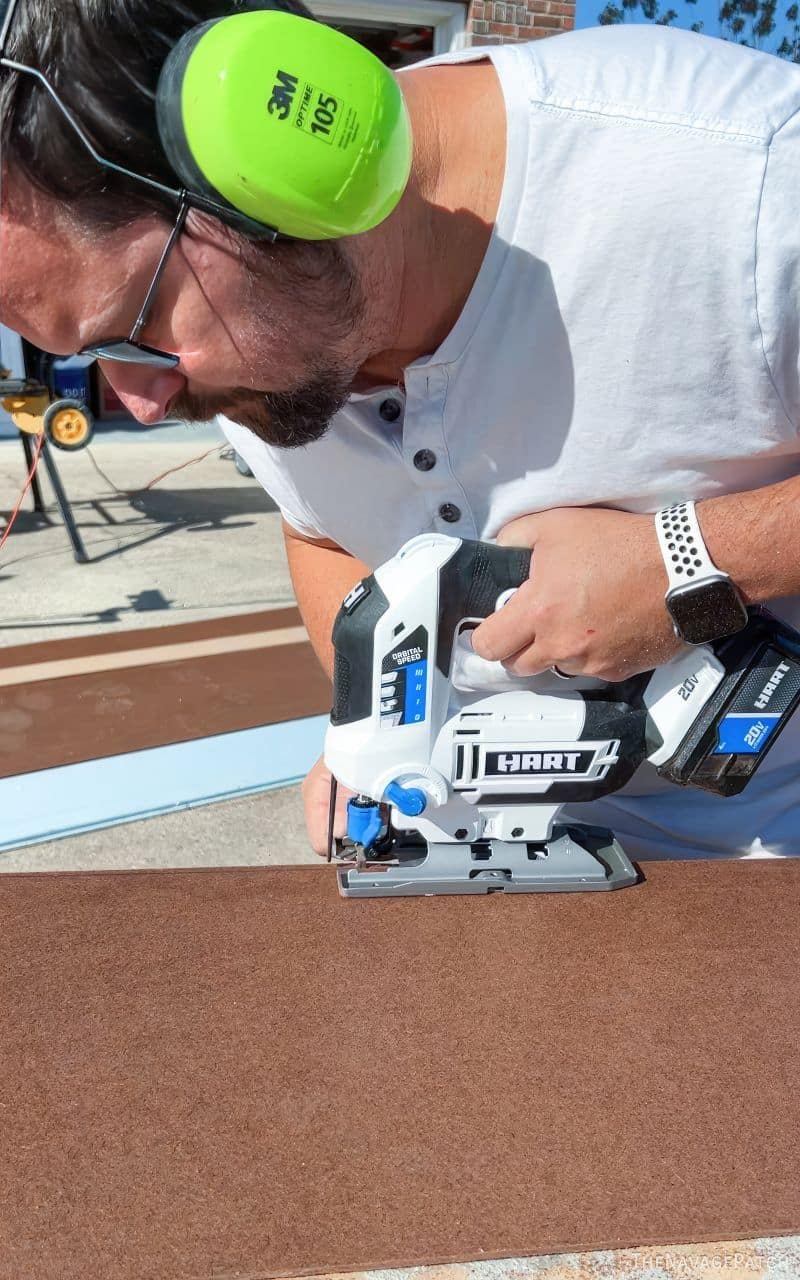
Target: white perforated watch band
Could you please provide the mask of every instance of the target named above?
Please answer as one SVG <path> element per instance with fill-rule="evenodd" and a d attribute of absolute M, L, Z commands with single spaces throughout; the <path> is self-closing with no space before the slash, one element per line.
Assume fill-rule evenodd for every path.
<path fill-rule="evenodd" d="M 656 512 L 655 522 L 660 547 L 669 578 L 668 591 L 714 579 L 728 577 L 713 562 L 708 554 L 696 514 L 694 501 L 686 501 Z"/>

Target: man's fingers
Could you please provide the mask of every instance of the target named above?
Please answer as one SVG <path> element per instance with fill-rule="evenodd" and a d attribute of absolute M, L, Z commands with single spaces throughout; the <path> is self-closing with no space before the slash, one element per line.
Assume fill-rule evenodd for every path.
<path fill-rule="evenodd" d="M 307 807 L 307 826 L 312 846 L 314 852 L 322 856 L 327 856 L 330 795 L 330 786 L 327 790 L 316 797 Z M 350 792 L 340 788 L 337 795 L 333 832 L 335 839 L 342 839 L 346 834 L 347 819 L 346 808 Z"/>
<path fill-rule="evenodd" d="M 348 790 L 343 788 L 338 788 L 337 793 L 336 807 L 334 819 L 334 837 L 341 840 L 346 835 L 347 825 L 347 803 L 352 793 Z M 329 801 L 325 813 L 326 823 L 326 829 L 329 816 Z"/>
<path fill-rule="evenodd" d="M 533 548 L 536 540 L 538 520 L 538 516 L 532 515 L 517 518 L 502 528 L 497 535 L 496 540 L 498 545 L 503 546 Z"/>
<path fill-rule="evenodd" d="M 532 644 L 535 638 L 530 612 L 530 604 L 523 586 L 515 594 L 503 608 L 482 622 L 471 634 L 473 651 L 487 661 L 504 661 Z"/>
<path fill-rule="evenodd" d="M 534 644 L 521 650 L 503 661 L 504 668 L 512 675 L 526 677 L 540 674 L 551 669 L 554 664 L 551 658 L 544 654 L 542 650 Z M 559 670 L 566 675 L 574 674 L 559 665 Z"/>
<path fill-rule="evenodd" d="M 303 783 L 302 791 L 308 835 L 313 851 L 319 855 L 326 856 L 328 851 L 328 832 L 331 784 L 331 775 L 321 758 L 312 768 Z M 353 793 L 341 785 L 337 790 L 337 796 L 334 823 L 334 837 L 341 839 L 346 833 L 346 816 L 347 800 Z"/>

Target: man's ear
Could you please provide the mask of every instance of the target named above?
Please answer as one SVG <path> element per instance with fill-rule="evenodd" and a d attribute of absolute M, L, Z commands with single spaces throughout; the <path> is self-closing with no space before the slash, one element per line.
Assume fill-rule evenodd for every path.
<path fill-rule="evenodd" d="M 183 230 L 192 239 L 202 243 L 207 243 L 231 251 L 238 251 L 241 243 L 240 235 L 231 226 L 201 209 L 189 208 Z"/>

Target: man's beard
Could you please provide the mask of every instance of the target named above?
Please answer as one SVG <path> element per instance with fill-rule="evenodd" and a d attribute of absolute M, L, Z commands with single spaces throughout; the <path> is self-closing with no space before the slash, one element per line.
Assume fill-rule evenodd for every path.
<path fill-rule="evenodd" d="M 264 245 L 260 242 L 243 242 L 240 255 L 246 274 L 242 313 L 251 317 L 245 329 L 247 346 L 254 351 L 275 341 L 284 349 L 298 351 L 298 342 L 306 346 L 305 379 L 292 390 L 263 392 L 239 386 L 215 392 L 193 393 L 187 387 L 170 403 L 169 413 L 188 421 L 207 421 L 220 414 L 250 429 L 266 443 L 283 448 L 298 448 L 321 440 L 335 415 L 346 402 L 358 369 L 358 360 L 344 354 L 363 314 L 363 296 L 356 270 L 336 241 L 297 242 Z M 319 334 L 318 345 L 310 337 Z"/>
<path fill-rule="evenodd" d="M 185 389 L 174 398 L 169 407 L 170 415 L 185 421 L 208 422 L 218 415 L 223 415 L 248 428 L 267 444 L 290 449 L 312 444 L 324 436 L 333 417 L 346 404 L 353 377 L 331 369 L 327 374 L 319 373 L 292 393 L 258 392 L 245 388 L 233 388 L 222 392 L 197 394 Z"/>

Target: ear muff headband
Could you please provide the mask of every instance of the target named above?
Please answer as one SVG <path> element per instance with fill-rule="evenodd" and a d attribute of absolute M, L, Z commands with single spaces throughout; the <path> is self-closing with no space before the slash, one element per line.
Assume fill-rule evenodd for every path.
<path fill-rule="evenodd" d="M 187 33 L 168 55 L 159 80 L 156 103 L 159 132 L 168 159 L 187 188 L 224 203 L 249 218 L 294 238 L 323 239 L 358 234 L 378 224 L 392 211 L 405 189 L 411 165 L 411 130 L 404 101 L 395 78 L 377 58 L 348 37 L 319 23 L 275 10 L 255 10 L 208 22 Z"/>

